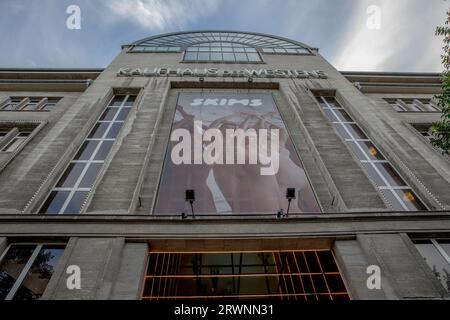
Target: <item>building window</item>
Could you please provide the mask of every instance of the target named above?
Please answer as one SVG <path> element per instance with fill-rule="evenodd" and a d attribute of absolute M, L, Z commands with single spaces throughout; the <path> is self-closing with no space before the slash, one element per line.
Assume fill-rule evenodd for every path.
<path fill-rule="evenodd" d="M 400 112 L 440 112 L 440 110 L 436 104 L 430 99 L 418 99 L 408 98 L 396 99 L 386 98 L 385 100 L 390 104 L 395 111 Z"/>
<path fill-rule="evenodd" d="M 305 45 L 291 40 L 276 37 L 257 34 L 229 32 L 187 32 L 153 37 L 141 40 L 132 44 L 131 52 L 146 53 L 144 52 L 158 53 L 185 52 L 185 61 L 230 61 L 257 62 L 262 61 L 258 53 L 282 55 L 313 55 L 311 49 Z M 233 44 L 256 50 L 258 52 L 233 50 L 235 47 Z M 199 46 L 206 49 L 199 50 L 196 59 L 193 52 L 186 49 Z M 210 53 L 207 60 L 205 52 Z M 218 52 L 222 53 L 222 57 L 219 56 Z M 245 59 L 243 53 L 247 53 Z M 238 49 L 243 47 L 236 46 Z"/>
<path fill-rule="evenodd" d="M 44 244 L 11 244 L 0 259 L 0 300 L 33 300 L 38 299 L 42 296 L 51 277 L 64 251 L 64 245 Z"/>
<path fill-rule="evenodd" d="M 428 239 L 426 240 L 418 240 L 414 241 L 414 243 L 419 252 L 434 274 L 442 284 L 446 290 L 450 293 L 450 240 L 444 240 Z"/>
<path fill-rule="evenodd" d="M 0 111 L 48 111 L 52 110 L 61 99 L 62 98 L 50 97 L 51 98 L 43 97 L 12 97 L 0 106 Z"/>
<path fill-rule="evenodd" d="M 320 213 L 321 210 L 303 166 L 272 95 L 267 93 L 237 93 L 231 92 L 199 93 L 180 93 L 172 126 L 171 138 L 181 132 L 186 133 L 186 142 L 193 146 L 192 152 L 187 150 L 182 152 L 190 156 L 180 162 L 172 157 L 175 153 L 179 154 L 179 141 L 171 140 L 167 150 L 154 213 L 158 215 L 178 215 L 191 209 L 186 206 L 185 193 L 188 188 L 196 192 L 195 214 L 209 215 L 254 214 L 274 214 L 282 209 L 287 210 L 286 192 L 287 188 L 296 188 L 296 198 L 291 204 L 290 213 Z M 197 138 L 204 139 L 210 132 L 214 132 L 218 137 L 214 144 L 204 141 L 199 144 Z M 261 161 L 261 154 L 266 154 L 269 161 L 263 165 Z M 214 155 L 208 159 L 208 152 Z"/>
<path fill-rule="evenodd" d="M 30 136 L 31 132 L 29 131 L 19 131 L 5 146 L 0 149 L 1 152 L 12 152 L 16 151 L 23 142 Z"/>
<path fill-rule="evenodd" d="M 425 206 L 410 187 L 384 156 L 341 105 L 332 97 L 316 96 L 320 106 L 339 134 L 345 141 L 355 156 L 361 163 L 367 174 L 378 188 L 391 208 L 391 209 L 401 211 L 414 211 L 427 210 Z"/>
<path fill-rule="evenodd" d="M 427 127 L 429 128 L 417 128 L 418 131 L 427 141 L 431 142 L 431 138 L 432 139 L 434 138 L 431 132 L 431 126 Z"/>
<path fill-rule="evenodd" d="M 424 137 L 428 143 L 434 150 L 438 152 L 442 155 L 442 151 L 438 148 L 432 145 L 431 143 L 432 139 L 434 139 L 435 138 L 432 132 L 432 124 L 430 123 L 412 123 L 414 124 L 410 124 L 414 130 L 421 134 L 420 135 Z"/>
<path fill-rule="evenodd" d="M 46 102 L 45 100 L 43 104 L 43 106 L 38 110 L 43 111 L 48 111 L 52 110 L 61 99 L 59 98 L 47 98 Z"/>
<path fill-rule="evenodd" d="M 261 62 L 262 61 L 260 56 L 256 49 L 251 47 L 236 43 L 218 42 L 211 42 L 209 43 L 198 44 L 187 48 L 184 57 L 184 61 L 189 62 L 191 61 L 200 62 Z"/>
<path fill-rule="evenodd" d="M 40 213 L 47 214 L 76 214 L 80 213 L 89 193 L 95 182 L 126 119 L 134 104 L 136 97 L 135 95 L 118 95 L 113 98 L 96 123 L 74 158 L 66 169 L 56 185 L 52 190 L 40 210 Z"/>
<path fill-rule="evenodd" d="M 27 140 L 30 136 L 36 127 L 31 125 L 23 125 L 17 126 L 13 124 L 0 124 L 0 152 L 10 153 L 14 152 L 20 148 Z"/>
<path fill-rule="evenodd" d="M 20 104 L 23 99 L 21 98 L 10 98 L 8 101 L 3 104 L 0 108 L 0 110 L 5 111 L 15 110 L 19 104 Z"/>
<path fill-rule="evenodd" d="M 288 301 L 305 300 L 315 301 L 320 300 L 348 300 L 349 296 L 331 250 L 313 250 L 309 251 L 244 252 L 190 253 L 149 252 L 147 269 L 142 297 L 143 300 L 210 299 L 232 298 L 237 299 L 275 299 Z"/>

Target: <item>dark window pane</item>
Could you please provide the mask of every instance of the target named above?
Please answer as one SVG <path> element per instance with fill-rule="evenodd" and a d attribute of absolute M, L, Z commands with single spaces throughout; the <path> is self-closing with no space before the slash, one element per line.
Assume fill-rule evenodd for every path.
<path fill-rule="evenodd" d="M 315 292 L 314 289 L 312 282 L 311 276 L 309 275 L 302 275 L 301 278 L 302 280 L 305 293 L 310 293 L 310 294 Z"/>
<path fill-rule="evenodd" d="M 52 191 L 43 206 L 40 212 L 42 213 L 49 214 L 58 214 L 65 202 L 70 192 L 66 191 Z"/>
<path fill-rule="evenodd" d="M 347 295 L 349 294 L 335 294 L 337 295 L 332 295 L 332 299 L 335 301 L 343 300 L 346 301 L 350 300 L 349 296 Z"/>
<path fill-rule="evenodd" d="M 353 137 L 355 139 L 367 139 L 367 137 L 362 131 L 356 124 L 344 124 L 344 125 Z"/>
<path fill-rule="evenodd" d="M 102 144 L 99 149 L 94 158 L 95 161 L 104 161 L 108 155 L 111 149 L 114 142 L 112 141 L 103 141 Z"/>
<path fill-rule="evenodd" d="M 102 121 L 109 121 L 113 120 L 118 110 L 118 108 L 106 108 L 106 109 L 102 115 L 100 119 Z"/>
<path fill-rule="evenodd" d="M 126 101 L 124 105 L 126 107 L 132 107 L 134 105 L 136 98 L 136 96 L 134 95 L 129 95 L 127 100 Z"/>
<path fill-rule="evenodd" d="M 324 98 L 327 102 L 329 106 L 329 107 L 334 108 L 341 108 L 341 107 L 337 101 L 336 101 L 334 97 L 324 97 Z"/>
<path fill-rule="evenodd" d="M 354 122 L 352 118 L 349 116 L 347 112 L 342 109 L 336 109 L 334 110 L 333 110 L 336 115 L 339 119 L 340 121 L 345 122 Z"/>
<path fill-rule="evenodd" d="M 316 255 L 314 251 L 308 251 L 304 253 L 305 255 L 306 261 L 308 265 L 309 269 L 309 272 L 314 273 L 320 273 L 321 271 L 320 266 L 316 257 Z"/>
<path fill-rule="evenodd" d="M 406 186 L 406 184 L 401 177 L 400 177 L 389 163 L 375 163 L 375 165 L 381 173 L 391 186 Z"/>
<path fill-rule="evenodd" d="M 111 127 L 106 137 L 108 139 L 115 139 L 118 135 L 123 124 L 124 123 L 114 123 Z"/>
<path fill-rule="evenodd" d="M 342 280 L 340 275 L 325 275 L 326 279 L 330 292 L 336 292 L 338 293 L 347 291 L 343 281 Z"/>
<path fill-rule="evenodd" d="M 324 98 L 320 96 L 319 96 L 315 98 L 317 99 L 317 101 L 322 108 L 328 108 L 328 106 L 323 100 Z"/>
<path fill-rule="evenodd" d="M 324 273 L 325 272 L 338 272 L 338 269 L 334 258 L 331 252 L 332 251 L 318 251 L 317 253 L 319 257 L 319 260 L 321 264 Z"/>
<path fill-rule="evenodd" d="M 327 293 L 328 291 L 324 278 L 325 277 L 321 274 L 319 275 L 312 275 L 314 286 L 316 293 Z"/>
<path fill-rule="evenodd" d="M 39 253 L 27 274 L 22 284 L 14 297 L 14 300 L 32 300 L 39 299 L 44 292 L 58 262 L 63 253 L 64 247 L 44 246 Z"/>
<path fill-rule="evenodd" d="M 80 213 L 82 207 L 87 197 L 88 193 L 89 192 L 76 191 L 78 192 L 75 192 L 67 207 L 64 211 L 64 214 L 76 214 Z"/>
<path fill-rule="evenodd" d="M 12 245 L 0 263 L 0 300 L 4 300 L 7 296 L 14 284 L 16 280 L 22 272 L 24 267 L 28 261 L 32 254 L 36 246 L 32 245 Z"/>
<path fill-rule="evenodd" d="M 82 163 L 71 163 L 64 173 L 63 175 L 56 186 L 57 187 L 63 187 L 65 188 L 74 187 L 83 170 L 86 164 Z"/>
<path fill-rule="evenodd" d="M 385 160 L 385 159 L 381 153 L 379 151 L 371 142 L 367 141 L 359 141 L 358 144 L 364 151 L 367 156 L 368 156 L 370 160 Z"/>
<path fill-rule="evenodd" d="M 75 157 L 74 160 L 89 160 L 93 154 L 96 148 L 99 143 L 99 141 L 85 141 L 82 146 L 81 148 Z"/>
<path fill-rule="evenodd" d="M 109 126 L 109 123 L 97 123 L 94 128 L 91 132 L 89 136 L 89 138 L 102 139 Z"/>
<path fill-rule="evenodd" d="M 120 95 L 116 95 L 118 96 L 115 96 L 112 100 L 110 104 L 110 106 L 118 106 L 122 105 L 123 101 L 125 97 L 126 96 Z"/>
<path fill-rule="evenodd" d="M 120 112 L 116 119 L 116 121 L 125 121 L 130 111 L 130 108 L 123 108 Z"/>
<path fill-rule="evenodd" d="M 412 190 L 407 189 L 404 189 L 400 190 L 395 190 L 395 191 L 403 201 L 403 203 L 407 206 L 409 210 L 413 211 L 418 210 L 418 211 L 427 210 L 427 209 L 424 205 L 417 197 Z"/>
<path fill-rule="evenodd" d="M 79 188 L 91 188 L 97 177 L 100 170 L 102 166 L 102 164 L 95 163 L 91 163 L 88 169 L 79 186 Z"/>

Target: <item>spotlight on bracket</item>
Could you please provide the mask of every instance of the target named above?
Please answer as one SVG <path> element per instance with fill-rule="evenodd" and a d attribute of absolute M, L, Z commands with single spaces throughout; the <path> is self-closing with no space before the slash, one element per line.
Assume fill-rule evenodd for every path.
<path fill-rule="evenodd" d="M 195 201 L 195 190 L 189 189 L 188 188 L 185 192 L 185 201 L 190 203 L 192 213 L 192 217 L 195 218 L 195 216 L 193 204 Z"/>
<path fill-rule="evenodd" d="M 248 80 L 249 83 L 253 83 L 253 77 L 249 77 Z"/>
<path fill-rule="evenodd" d="M 294 188 L 287 188 L 286 193 L 286 198 L 288 201 L 288 206 L 286 214 L 287 217 L 289 215 L 290 205 L 292 200 L 295 199 L 296 199 L 296 189 Z"/>

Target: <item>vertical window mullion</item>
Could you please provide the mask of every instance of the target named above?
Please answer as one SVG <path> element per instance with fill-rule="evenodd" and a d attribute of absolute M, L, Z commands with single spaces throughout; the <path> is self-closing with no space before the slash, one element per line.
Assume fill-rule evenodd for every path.
<path fill-rule="evenodd" d="M 38 244 L 40 245 L 37 245 L 31 256 L 24 267 L 22 271 L 16 280 L 13 286 L 9 292 L 5 300 L 12 300 L 20 287 L 22 284 L 30 269 L 42 248 L 42 244 Z"/>

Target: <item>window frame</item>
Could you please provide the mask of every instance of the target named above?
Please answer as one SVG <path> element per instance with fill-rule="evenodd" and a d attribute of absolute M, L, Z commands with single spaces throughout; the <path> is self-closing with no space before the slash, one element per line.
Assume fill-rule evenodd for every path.
<path fill-rule="evenodd" d="M 49 246 L 62 247 L 63 251 L 63 255 L 68 243 L 58 242 L 38 242 L 40 243 L 32 242 L 13 242 L 8 244 L 4 251 L 0 255 L 0 262 L 1 264 L 12 246 L 22 246 L 31 245 L 35 246 L 33 252 L 28 259 L 22 270 L 5 298 L 4 301 L 9 301 L 14 299 L 14 297 L 26 278 L 37 257 L 44 246 Z M 57 264 L 58 265 L 60 263 L 60 259 Z"/>
<path fill-rule="evenodd" d="M 59 96 L 55 97 L 43 96 L 27 96 L 21 97 L 11 96 L 0 104 L 0 112 L 51 112 L 56 106 L 63 98 Z M 33 109 L 25 109 L 28 105 L 32 105 L 31 104 L 35 105 Z M 11 105 L 15 106 L 11 109 L 5 109 L 6 107 Z M 53 107 L 49 109 L 45 109 L 50 103 Z M 57 100 L 54 102 L 48 103 L 49 100 Z M 12 102 L 18 100 L 18 103 Z"/>
<path fill-rule="evenodd" d="M 104 170 L 115 144 L 123 129 L 124 125 L 132 112 L 137 106 L 139 102 L 140 91 L 131 89 L 130 92 L 113 92 L 102 109 L 99 116 L 95 120 L 73 155 L 69 158 L 68 163 L 64 166 L 59 175 L 55 178 L 55 182 L 46 194 L 42 198 L 40 203 L 37 207 L 37 213 L 44 216 L 59 215 L 78 215 L 82 213 L 92 193 Z M 74 185 L 70 187 L 57 187 L 67 172 L 70 174 L 69 168 L 73 165 L 83 164 L 83 169 L 76 177 Z M 55 192 L 57 194 L 63 192 L 70 193 L 65 197 L 61 207 L 57 213 L 51 213 L 43 212 L 44 207 L 52 202 L 51 195 Z M 78 212 L 65 212 L 71 202 L 78 194 L 83 192 L 87 193 L 80 207 Z M 81 184 L 87 176 L 88 172 L 92 166 L 100 163 L 100 167 L 90 187 L 82 188 Z M 75 159 L 86 144 L 93 141 L 98 141 L 88 160 Z M 112 140 L 112 144 L 108 151 L 104 160 L 94 160 L 106 143 Z M 97 126 L 107 123 L 107 128 L 100 138 L 91 137 Z M 102 118 L 108 108 L 117 109 L 112 120 L 106 120 Z M 122 125 L 114 138 L 107 138 L 112 131 L 113 127 L 119 123 Z M 130 110 L 124 120 L 116 120 L 124 109 Z M 124 96 L 120 106 L 113 105 L 114 99 L 118 96 Z M 134 103 L 130 106 L 127 105 L 130 96 L 134 96 Z"/>
<path fill-rule="evenodd" d="M 332 126 L 336 133 L 344 143 L 353 157 L 360 165 L 362 169 L 388 207 L 394 211 L 416 212 L 421 210 L 413 210 L 409 208 L 407 202 L 402 200 L 399 193 L 403 190 L 416 198 L 418 204 L 423 206 L 425 211 L 429 211 L 429 207 L 403 177 L 403 176 L 386 156 L 380 148 L 358 123 L 354 119 L 342 102 L 339 101 L 337 92 L 332 93 L 321 90 L 315 90 L 313 93 L 316 100 L 322 113 Z M 366 152 L 358 142 L 370 142 L 384 160 L 374 160 L 369 157 Z M 402 181 L 405 185 L 396 185 L 391 181 L 395 177 L 386 175 L 379 169 L 379 165 L 387 164 L 392 170 Z M 353 133 L 347 129 L 347 124 L 356 126 L 367 138 L 361 138 L 355 137 Z M 344 110 L 353 121 L 341 121 L 334 110 Z M 358 158 L 358 154 L 352 148 L 351 144 L 352 142 L 366 159 L 362 160 Z M 338 129 L 338 125 L 344 129 L 350 138 L 345 137 L 343 133 Z M 326 112 L 328 109 L 338 121 L 332 120 Z M 327 98 L 334 99 L 333 106 L 331 106 Z M 397 203 L 392 203 L 388 198 L 396 199 Z M 370 172 L 375 172 L 376 176 L 374 178 Z M 403 210 L 396 209 L 398 204 Z M 383 185 L 377 183 L 379 178 Z"/>

